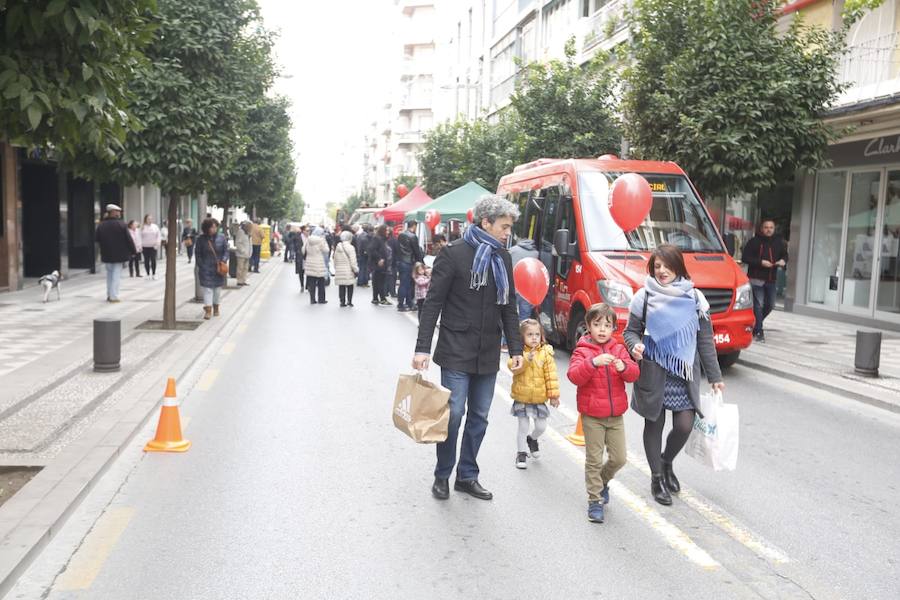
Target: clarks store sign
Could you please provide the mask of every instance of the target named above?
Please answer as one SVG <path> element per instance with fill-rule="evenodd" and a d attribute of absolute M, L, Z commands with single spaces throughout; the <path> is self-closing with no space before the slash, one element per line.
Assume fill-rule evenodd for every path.
<path fill-rule="evenodd" d="M 895 163 L 900 163 L 900 135 L 893 135 L 880 137 L 862 141 L 834 145 L 829 148 L 828 153 L 833 165 L 837 167 L 874 164 Z"/>

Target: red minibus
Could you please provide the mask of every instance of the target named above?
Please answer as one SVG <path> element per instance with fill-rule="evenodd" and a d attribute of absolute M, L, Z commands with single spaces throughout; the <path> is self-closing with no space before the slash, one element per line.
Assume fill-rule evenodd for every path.
<path fill-rule="evenodd" d="M 619 338 L 628 318 L 628 308 L 634 292 L 644 284 L 650 251 L 665 242 L 679 246 L 684 253 L 687 269 L 696 287 L 704 293 L 710 304 L 715 341 L 721 365 L 725 367 L 735 364 L 741 349 L 750 346 L 754 321 L 751 287 L 747 277 L 729 254 L 698 193 L 682 169 L 672 162 L 602 159 L 539 159 L 517 167 L 499 181 L 498 192 L 518 205 L 522 213 L 515 230 L 516 239 L 530 238 L 551 276 L 551 288 L 537 313 L 547 338 L 555 343 L 573 348 L 578 338 L 587 332 L 583 320 L 588 306 L 603 301 L 613 307 L 620 318 L 616 334 Z M 649 215 L 636 230 L 626 233 L 616 225 L 610 213 L 608 201 L 610 188 L 618 176 L 631 172 L 641 174 L 650 184 L 654 197 Z"/>

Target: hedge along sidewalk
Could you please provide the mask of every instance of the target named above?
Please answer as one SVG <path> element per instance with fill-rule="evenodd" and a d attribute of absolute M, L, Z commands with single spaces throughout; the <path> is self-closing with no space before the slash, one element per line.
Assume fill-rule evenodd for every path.
<path fill-rule="evenodd" d="M 223 316 L 206 322 L 195 331 L 178 331 L 168 351 L 160 354 L 156 363 L 146 374 L 129 382 L 130 398 L 124 398 L 99 418 L 57 458 L 53 460 L 36 476 L 0 509 L 0 597 L 6 594 L 29 565 L 63 525 L 71 513 L 135 434 L 157 410 L 161 403 L 167 377 L 176 377 L 179 397 L 184 397 L 199 377 L 205 363 L 210 361 L 218 348 L 214 341 L 236 328 L 244 309 L 257 295 L 265 292 L 280 269 L 271 267 L 255 278 L 256 285 L 222 297 Z M 182 317 L 197 312 L 195 305 L 184 309 Z"/>
<path fill-rule="evenodd" d="M 881 330 L 810 316 L 776 310 L 765 319 L 765 343 L 755 342 L 741 353 L 738 364 L 802 383 L 894 412 L 900 412 L 900 332 Z M 875 378 L 857 374 L 854 369 L 857 331 L 882 331 L 880 376 Z"/>

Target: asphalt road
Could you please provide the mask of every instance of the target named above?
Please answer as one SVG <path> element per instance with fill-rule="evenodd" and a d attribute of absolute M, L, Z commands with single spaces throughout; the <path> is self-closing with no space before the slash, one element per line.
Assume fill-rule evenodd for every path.
<path fill-rule="evenodd" d="M 185 433 L 194 445 L 186 455 L 141 455 L 139 448 L 151 429 L 115 465 L 8 597 L 61 599 L 252 598 L 589 598 L 897 598 L 900 594 L 900 511 L 896 504 L 900 474 L 900 416 L 741 367 L 726 374 L 726 400 L 740 405 L 741 451 L 737 472 L 716 474 L 681 455 L 675 465 L 686 490 L 671 508 L 653 503 L 641 445 L 641 419 L 627 415 L 629 463 L 618 475 L 604 525 L 587 522 L 581 451 L 562 438 L 573 429 L 575 390 L 563 377 L 569 354 L 557 351 L 564 407 L 553 414 L 541 457 L 524 471 L 515 469 L 515 419 L 509 415 L 509 376 L 501 372 L 488 431 L 480 454 L 481 482 L 496 494 L 488 503 L 455 492 L 443 503 L 429 496 L 435 450 L 413 443 L 392 427 L 390 412 L 397 372 L 408 372 L 415 332 L 414 316 L 369 304 L 369 290 L 357 289 L 356 308 L 339 308 L 334 286 L 327 305 L 310 306 L 288 266 L 259 294 L 240 324 L 211 349 L 214 356 L 195 388 L 181 399 Z"/>

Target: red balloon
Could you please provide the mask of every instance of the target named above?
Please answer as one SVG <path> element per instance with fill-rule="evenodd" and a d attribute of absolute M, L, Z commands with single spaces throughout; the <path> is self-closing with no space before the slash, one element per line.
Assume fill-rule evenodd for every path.
<path fill-rule="evenodd" d="M 425 221 L 428 226 L 433 230 L 441 221 L 441 216 L 439 211 L 433 209 L 427 211 L 425 217 Z"/>
<path fill-rule="evenodd" d="M 517 293 L 534 306 L 540 305 L 543 301 L 549 288 L 549 274 L 544 264 L 536 258 L 530 257 L 521 260 L 515 265 L 513 276 Z"/>
<path fill-rule="evenodd" d="M 614 221 L 623 231 L 627 233 L 635 229 L 642 223 L 649 213 L 652 205 L 652 191 L 650 185 L 641 175 L 634 173 L 627 173 L 616 179 L 610 191 L 609 202 L 609 209 Z"/>
<path fill-rule="evenodd" d="M 619 160 L 619 157 L 613 154 L 605 154 L 598 157 L 598 160 Z"/>
<path fill-rule="evenodd" d="M 474 212 L 473 208 L 469 208 L 467 212 L 467 221 L 470 223 L 474 223 Z"/>
<path fill-rule="evenodd" d="M 405 184 L 401 184 L 397 186 L 397 191 L 399 198 L 402 198 L 407 195 L 409 191 L 407 186 Z"/>

